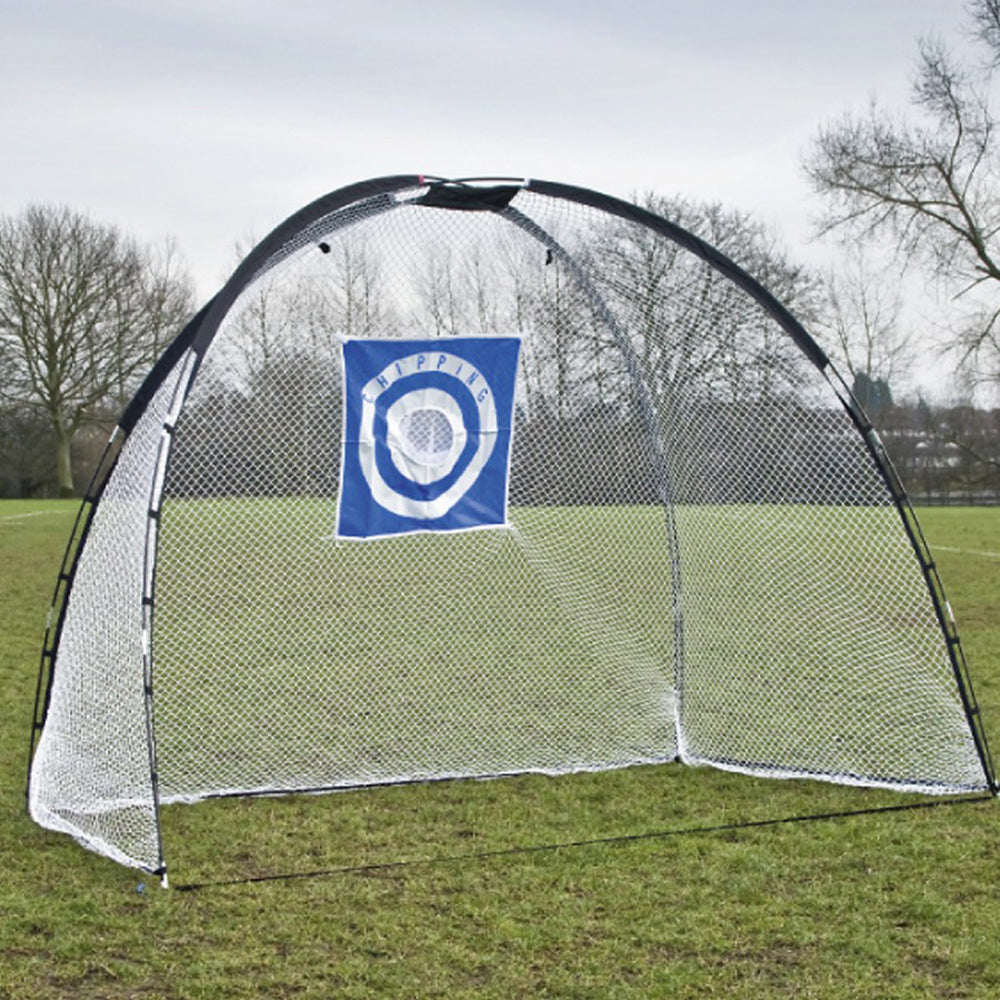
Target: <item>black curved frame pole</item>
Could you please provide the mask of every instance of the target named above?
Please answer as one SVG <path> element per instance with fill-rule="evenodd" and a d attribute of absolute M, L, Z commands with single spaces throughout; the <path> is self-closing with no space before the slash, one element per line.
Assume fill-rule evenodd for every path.
<path fill-rule="evenodd" d="M 1000 795 L 1000 789 L 967 662 L 952 611 L 930 549 L 902 481 L 875 428 L 838 371 L 831 364 L 824 373 L 833 390 L 850 416 L 876 463 L 893 499 L 930 595 L 938 624 L 944 639 L 963 708 L 991 794 Z"/>
<path fill-rule="evenodd" d="M 186 325 L 160 357 L 123 412 L 96 465 L 82 499 L 64 552 L 44 634 L 38 674 L 29 748 L 26 784 L 26 808 L 30 797 L 30 771 L 36 740 L 47 716 L 55 674 L 55 660 L 64 624 L 69 597 L 75 579 L 79 556 L 84 548 L 99 504 L 128 435 L 144 411 L 155 391 L 189 345 L 208 308 L 207 304 Z"/>
<path fill-rule="evenodd" d="M 532 180 L 526 184 L 528 190 L 592 207 L 643 225 L 683 246 L 729 278 L 752 297 L 780 326 L 827 380 L 858 430 L 889 492 L 924 578 L 944 640 L 963 708 L 989 790 L 994 795 L 1000 794 L 1000 789 L 963 649 L 937 571 L 905 488 L 864 410 L 824 351 L 781 302 L 736 263 L 713 247 L 677 225 L 638 206 L 588 189 L 552 182 Z"/>
<path fill-rule="evenodd" d="M 96 467 L 79 508 L 63 557 L 52 600 L 42 645 L 30 731 L 25 786 L 25 810 L 30 811 L 31 767 L 38 738 L 47 717 L 56 673 L 57 657 L 70 597 L 79 561 L 101 500 L 129 436 L 160 386 L 188 350 L 195 350 L 194 363 L 177 404 L 182 406 L 195 378 L 202 359 L 228 309 L 253 278 L 283 258 L 282 251 L 291 236 L 308 230 L 310 225 L 349 205 L 353 212 L 341 222 L 342 226 L 396 206 L 389 193 L 416 184 L 416 176 L 368 181 L 330 193 L 289 218 L 251 252 L 219 292 L 182 329 L 153 366 L 126 407 Z M 152 649 L 144 669 L 146 732 L 159 863 L 156 867 L 140 866 L 167 884 L 159 806 L 156 745 L 152 697 Z M 150 640 L 152 635 L 153 599 L 151 594 L 142 598 Z M 144 551 L 144 580 L 147 572 L 155 576 L 155 552 Z M 154 497 L 150 497 L 149 517 L 154 517 Z M 169 447 L 164 461 L 164 479 L 169 458 Z"/>

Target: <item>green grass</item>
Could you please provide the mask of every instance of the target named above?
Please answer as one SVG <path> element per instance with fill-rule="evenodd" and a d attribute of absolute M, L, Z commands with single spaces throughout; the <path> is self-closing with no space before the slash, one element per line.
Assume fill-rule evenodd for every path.
<path fill-rule="evenodd" d="M 599 763 L 670 760 L 674 755 L 671 587 L 664 516 L 656 506 L 513 508 L 515 531 L 417 535 L 365 543 L 332 541 L 334 501 L 287 499 L 172 500 L 165 504 L 157 569 L 156 707 L 160 787 L 167 800 L 219 788 L 287 788 L 389 782 L 407 777 L 583 768 Z M 686 649 L 685 729 L 694 758 L 761 761 L 786 770 L 859 774 L 888 780 L 933 781 L 976 787 L 979 765 L 971 751 L 963 769 L 947 761 L 965 720 L 926 588 L 894 511 L 883 507 L 729 506 L 680 507 Z"/>
<path fill-rule="evenodd" d="M 524 545 L 505 532 L 481 532 L 335 544 L 330 538 L 333 503 L 278 500 L 175 501 L 165 506 L 158 574 L 156 690 L 160 770 L 167 795 L 198 790 L 208 755 L 217 787 L 275 787 L 311 784 L 395 781 L 413 774 L 497 773 L 535 768 L 582 767 L 597 761 L 672 758 L 669 622 L 654 566 L 664 533 L 662 513 L 652 509 L 621 513 L 587 510 L 582 516 L 559 508 L 519 512 Z M 605 652 L 625 637 L 633 642 L 627 658 Z M 628 589 L 648 602 L 627 604 Z M 585 544 L 559 545 L 567 536 Z M 570 586 L 553 587 L 556 576 Z"/>
<path fill-rule="evenodd" d="M 997 807 L 994 802 L 962 803 L 807 822 L 721 829 L 742 822 L 925 803 L 927 799 L 813 783 L 758 780 L 704 769 L 646 767 L 552 779 L 541 777 L 381 788 L 321 796 L 218 800 L 163 811 L 173 879 L 189 883 L 298 872 L 299 878 L 163 892 L 155 884 L 30 823 L 23 810 L 24 768 L 40 636 L 74 507 L 63 503 L 0 503 L 0 904 L 0 998 L 431 997 L 994 997 L 1000 994 L 1000 907 L 993 866 L 998 862 Z M 934 510 L 920 512 L 959 624 L 988 730 L 1000 751 L 1000 510 Z M 461 860 L 434 861 L 515 847 L 577 842 L 671 831 L 694 832 Z M 358 865 L 383 865 L 356 872 L 308 875 Z"/>

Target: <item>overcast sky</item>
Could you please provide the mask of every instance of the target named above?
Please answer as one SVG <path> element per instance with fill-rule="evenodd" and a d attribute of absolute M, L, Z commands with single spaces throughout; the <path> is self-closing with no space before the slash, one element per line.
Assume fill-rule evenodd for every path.
<path fill-rule="evenodd" d="M 800 161 L 819 125 L 850 108 L 863 109 L 871 95 L 901 105 L 906 98 L 918 36 L 934 32 L 961 47 L 963 0 L 715 0 L 605 0 L 477 2 L 374 0 L 1 0 L 0 213 L 15 213 L 31 202 L 66 203 L 151 242 L 172 235 L 196 277 L 200 299 L 208 298 L 235 264 L 234 242 L 259 237 L 316 196 L 357 180 L 394 173 L 531 176 L 592 187 L 619 196 L 646 190 L 716 201 L 750 211 L 779 231 L 792 253 L 816 254 L 802 245 L 817 207 L 801 175 Z"/>

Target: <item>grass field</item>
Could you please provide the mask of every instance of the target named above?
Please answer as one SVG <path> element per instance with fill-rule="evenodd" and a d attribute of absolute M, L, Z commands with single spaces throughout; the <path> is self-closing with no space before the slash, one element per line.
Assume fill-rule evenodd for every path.
<path fill-rule="evenodd" d="M 994 997 L 1000 994 L 1000 907 L 996 803 L 942 801 L 804 782 L 758 780 L 704 769 L 641 767 L 607 773 L 390 787 L 327 796 L 220 800 L 165 809 L 165 833 L 177 882 L 202 886 L 192 891 L 168 891 L 29 822 L 22 805 L 28 729 L 41 631 L 74 506 L 55 502 L 0 502 L 0 928 L 0 998 L 373 997 Z M 989 733 L 1000 751 L 1000 510 L 922 511 L 921 518 L 956 613 Z M 857 815 L 785 824 L 771 820 L 842 812 Z M 296 877 L 230 885 L 226 880 L 282 874 Z M 576 844 L 516 853 L 508 848 Z"/>

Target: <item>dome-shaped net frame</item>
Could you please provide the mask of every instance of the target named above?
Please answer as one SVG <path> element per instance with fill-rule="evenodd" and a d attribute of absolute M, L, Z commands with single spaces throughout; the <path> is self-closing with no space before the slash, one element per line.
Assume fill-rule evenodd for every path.
<path fill-rule="evenodd" d="M 84 505 L 58 588 L 39 681 L 29 799 L 34 819 L 124 863 L 164 871 L 159 805 L 211 796 L 320 790 L 439 778 L 600 769 L 678 760 L 760 774 L 944 793 L 993 788 L 992 770 L 955 630 L 914 515 L 870 425 L 819 346 L 770 293 L 717 251 L 667 220 L 601 194 L 544 182 L 460 183 L 394 176 L 337 191 L 296 214 L 259 245 L 167 351 L 126 411 Z M 347 475 L 352 448 L 344 344 L 409 345 L 406 357 L 447 357 L 473 341 L 480 360 L 513 337 L 519 344 L 503 447 L 482 446 L 504 459 L 501 516 L 479 520 L 470 486 L 463 521 L 431 520 L 387 536 L 345 539 L 338 529 L 343 494 L 366 490 Z M 399 449 L 378 439 L 380 408 L 372 403 L 371 465 L 388 479 L 428 462 L 420 489 L 428 490 L 468 454 L 464 411 L 440 379 L 396 420 Z"/>

